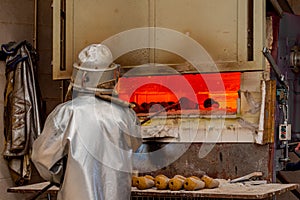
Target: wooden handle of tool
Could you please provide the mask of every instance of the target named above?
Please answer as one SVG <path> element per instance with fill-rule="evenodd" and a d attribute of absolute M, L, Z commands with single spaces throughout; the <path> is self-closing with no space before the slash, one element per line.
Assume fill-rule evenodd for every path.
<path fill-rule="evenodd" d="M 132 187 L 137 187 L 138 183 L 138 176 L 133 175 L 132 178 Z"/>
<path fill-rule="evenodd" d="M 137 188 L 142 190 L 152 188 L 154 185 L 154 180 L 153 176 L 152 179 L 149 175 L 148 177 L 146 176 L 141 176 L 143 177 L 138 177 L 137 180 L 137 186 L 136 186 Z"/>
<path fill-rule="evenodd" d="M 178 175 L 174 176 L 171 180 L 170 178 L 169 183 L 168 185 L 170 189 L 170 190 L 175 191 L 181 190 L 183 187 L 184 182 L 186 178 L 180 175 Z"/>
<path fill-rule="evenodd" d="M 190 191 L 198 190 L 204 188 L 205 186 L 205 184 L 200 178 L 193 176 L 191 177 L 186 178 L 185 182 L 184 183 L 184 189 Z"/>
<path fill-rule="evenodd" d="M 169 181 L 170 179 L 166 176 L 161 174 L 156 176 L 154 182 L 155 180 L 155 185 L 158 190 L 163 190 L 168 188 Z"/>
<path fill-rule="evenodd" d="M 210 189 L 215 188 L 217 188 L 219 185 L 219 181 L 216 180 L 206 175 L 203 175 L 201 178 L 201 180 L 205 183 L 205 187 Z"/>

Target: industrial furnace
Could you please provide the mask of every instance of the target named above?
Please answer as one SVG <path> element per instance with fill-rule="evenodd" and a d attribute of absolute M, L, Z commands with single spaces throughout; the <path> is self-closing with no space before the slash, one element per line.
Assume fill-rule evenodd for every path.
<path fill-rule="evenodd" d="M 53 29 L 53 79 L 70 79 L 72 67 L 80 50 L 91 43 L 104 43 L 111 49 L 116 63 L 121 65 L 120 77 L 116 89 L 118 97 L 135 105 L 135 111 L 141 121 L 154 114 L 160 112 L 142 125 L 144 145 L 138 151 L 143 154 L 136 160 L 140 173 L 157 174 L 161 173 L 171 176 L 175 174 L 188 175 L 206 173 L 214 177 L 226 179 L 233 179 L 255 171 L 263 172 L 263 178 L 269 182 L 276 182 L 276 172 L 282 169 L 288 160 L 287 151 L 291 133 L 297 131 L 296 116 L 291 118 L 291 103 L 297 110 L 297 92 L 291 97 L 291 90 L 280 86 L 289 81 L 294 80 L 293 90 L 297 90 L 296 72 L 290 72 L 290 57 L 296 67 L 298 63 L 298 30 L 294 29 L 292 37 L 285 31 L 290 22 L 299 18 L 288 14 L 279 15 L 267 13 L 266 0 L 192 0 L 188 1 L 178 0 L 145 0 L 131 1 L 115 0 L 89 1 L 71 0 L 53 0 L 54 18 Z"/>

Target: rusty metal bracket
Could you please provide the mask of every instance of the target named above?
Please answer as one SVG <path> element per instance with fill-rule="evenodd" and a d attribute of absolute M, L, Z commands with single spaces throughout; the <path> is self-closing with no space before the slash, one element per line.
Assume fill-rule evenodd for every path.
<path fill-rule="evenodd" d="M 267 59 L 273 69 L 274 70 L 277 77 L 280 83 L 287 89 L 289 88 L 289 86 L 284 75 L 281 72 L 275 61 L 272 56 L 269 49 L 266 47 L 264 47 L 262 52 L 263 52 L 264 55 Z"/>

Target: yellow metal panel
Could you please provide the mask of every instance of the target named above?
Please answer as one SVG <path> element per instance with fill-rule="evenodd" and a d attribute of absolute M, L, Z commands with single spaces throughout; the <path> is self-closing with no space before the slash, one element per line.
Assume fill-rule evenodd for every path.
<path fill-rule="evenodd" d="M 238 31 L 237 27 L 238 17 L 237 0 L 193 0 L 156 0 L 156 12 L 155 19 L 157 27 L 164 27 L 176 30 L 183 33 L 187 34 L 201 44 L 208 52 L 212 57 L 215 62 L 237 62 L 237 44 Z M 226 6 L 223 5 L 225 1 Z"/>
<path fill-rule="evenodd" d="M 264 123 L 264 127 L 263 144 L 272 143 L 274 142 L 275 136 L 275 118 L 276 98 L 276 81 L 274 80 L 270 80 L 266 82 L 266 99 L 265 106 L 266 110 L 264 118 L 265 118 Z"/>
<path fill-rule="evenodd" d="M 81 49 L 92 43 L 100 43 L 111 36 L 123 31 L 139 27 L 147 27 L 149 23 L 148 18 L 149 7 L 148 4 L 148 0 L 87 0 L 75 0 L 74 9 L 74 25 L 73 29 L 74 33 L 74 56 L 77 56 Z"/>
<path fill-rule="evenodd" d="M 61 70 L 59 62 L 61 54 L 60 49 L 60 28 L 59 24 L 60 16 L 59 8 L 61 0 L 54 0 L 53 23 L 54 30 L 53 35 L 53 75 L 54 79 L 64 79 L 70 77 L 72 69 L 72 64 L 76 61 L 78 53 L 85 47 L 92 43 L 99 43 L 113 35 L 131 29 L 141 27 L 162 27 L 172 29 L 188 35 L 204 47 L 212 57 L 217 64 L 220 71 L 257 70 L 263 70 L 265 65 L 263 56 L 261 52 L 264 45 L 265 37 L 265 0 L 253 0 L 253 53 L 253 60 L 248 60 L 247 55 L 248 19 L 248 0 L 150 0 L 66 0 L 66 32 L 65 51 L 66 65 L 64 70 Z M 129 57 L 122 60 L 137 60 L 139 55 L 147 54 L 148 59 L 142 58 L 143 61 L 147 61 L 163 63 L 170 63 L 170 61 L 181 61 L 176 55 L 158 50 L 154 51 L 148 51 L 142 50 L 135 53 L 130 53 Z"/>
<path fill-rule="evenodd" d="M 73 54 L 74 49 L 73 46 L 73 21 L 70 19 L 73 19 L 73 1 L 66 1 L 66 7 L 65 18 L 66 22 L 65 29 L 60 25 L 62 24 L 61 17 L 61 0 L 53 0 L 53 56 L 52 60 L 53 74 L 53 79 L 69 79 L 71 75 L 72 71 L 72 67 L 74 59 Z M 65 34 L 65 38 L 61 37 Z"/>
<path fill-rule="evenodd" d="M 60 0 L 53 0 L 53 5 L 52 3 L 53 9 L 53 57 L 52 61 L 53 69 L 53 79 L 59 78 L 60 74 L 60 34 Z"/>

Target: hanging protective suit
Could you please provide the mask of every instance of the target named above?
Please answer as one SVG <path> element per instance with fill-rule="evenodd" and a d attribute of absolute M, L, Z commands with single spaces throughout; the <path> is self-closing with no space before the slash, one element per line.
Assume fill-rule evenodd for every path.
<path fill-rule="evenodd" d="M 58 200 L 121 200 L 130 199 L 131 187 L 132 155 L 134 151 L 140 144 L 140 129 L 139 122 L 134 112 L 131 108 L 121 106 L 105 101 L 96 97 L 94 93 L 89 90 L 93 84 L 87 82 L 93 82 L 93 73 L 89 75 L 88 69 L 82 68 L 83 64 L 78 67 L 79 71 L 75 79 L 75 83 L 84 88 L 74 88 L 79 94 L 70 101 L 64 103 L 56 107 L 46 120 L 45 126 L 42 133 L 33 145 L 32 159 L 41 176 L 47 180 L 60 184 L 60 190 L 57 195 Z M 91 53 L 98 48 L 105 48 L 101 45 L 92 45 L 88 51 L 84 51 L 84 55 L 89 54 L 92 58 Z"/>
<path fill-rule="evenodd" d="M 4 124 L 5 146 L 3 154 L 4 157 L 8 162 L 9 167 L 12 173 L 12 178 L 17 185 L 22 185 L 26 181 L 30 180 L 31 176 L 30 152 L 33 141 L 37 138 L 41 131 L 42 122 L 40 118 L 41 102 L 40 93 L 36 77 L 35 61 L 37 57 L 37 53 L 27 41 L 25 41 L 18 43 L 12 42 L 1 46 L 1 57 L 5 58 L 6 64 L 6 84 L 4 98 Z"/>

